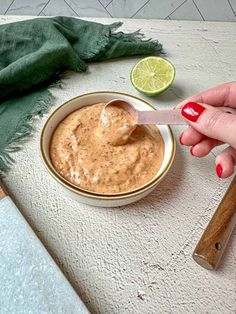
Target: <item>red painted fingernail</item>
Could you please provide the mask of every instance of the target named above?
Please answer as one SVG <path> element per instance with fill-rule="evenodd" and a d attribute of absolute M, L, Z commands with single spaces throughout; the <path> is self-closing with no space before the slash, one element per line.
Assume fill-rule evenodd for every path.
<path fill-rule="evenodd" d="M 223 170 L 221 165 L 219 163 L 216 167 L 216 172 L 219 178 L 221 178 Z"/>
<path fill-rule="evenodd" d="M 183 145 L 182 141 L 182 137 L 183 135 L 182 133 L 179 137 L 179 141 L 181 145 Z"/>
<path fill-rule="evenodd" d="M 199 117 L 205 109 L 204 107 L 197 103 L 193 102 L 187 102 L 189 103 L 185 104 L 181 111 L 182 115 L 187 119 L 193 122 L 195 122 L 197 121 Z"/>
<path fill-rule="evenodd" d="M 193 157 L 194 156 L 193 151 L 193 147 L 194 147 L 193 145 L 190 149 L 190 153 Z"/>

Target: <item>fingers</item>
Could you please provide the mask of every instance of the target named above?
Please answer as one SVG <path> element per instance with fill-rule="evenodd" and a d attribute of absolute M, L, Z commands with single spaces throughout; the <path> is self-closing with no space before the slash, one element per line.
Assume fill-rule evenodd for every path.
<path fill-rule="evenodd" d="M 234 148 L 236 148 L 236 115 L 225 113 L 221 111 L 214 107 L 204 104 L 200 104 L 192 102 L 188 102 L 190 103 L 185 104 L 181 111 L 182 115 L 195 130 L 204 135 L 208 137 L 222 142 L 227 143 Z"/>
<path fill-rule="evenodd" d="M 205 136 L 190 126 L 181 134 L 179 140 L 182 145 L 191 146 L 193 146 L 200 142 Z"/>
<path fill-rule="evenodd" d="M 223 143 L 217 140 L 213 139 L 211 139 L 203 135 L 191 127 L 190 127 L 182 133 L 179 139 L 179 140 L 182 145 L 191 146 L 190 153 L 194 156 L 199 157 L 203 157 L 210 153 L 211 150 L 215 147 L 223 144 Z"/>
<path fill-rule="evenodd" d="M 194 129 L 191 126 L 188 128 L 180 135 L 179 140 L 181 145 L 190 146 L 192 146 L 191 150 L 191 154 L 197 157 L 201 157 L 205 156 L 215 147 L 223 144 L 223 142 L 213 139 L 211 139 L 200 133 Z"/>
<path fill-rule="evenodd" d="M 231 83 L 226 83 L 207 90 L 190 97 L 182 102 L 175 107 L 178 108 L 182 108 L 186 103 L 191 102 L 196 102 L 205 103 L 212 106 L 226 106 L 234 108 L 236 108 L 236 82 L 229 82 Z"/>
<path fill-rule="evenodd" d="M 216 167 L 216 171 L 217 175 L 221 178 L 226 178 L 230 176 L 234 173 L 234 167 L 236 163 L 236 151 L 235 149 L 231 147 L 227 147 L 226 149 L 222 151 L 219 155 L 218 154 L 215 161 Z"/>
<path fill-rule="evenodd" d="M 192 147 L 190 151 L 193 156 L 199 157 L 203 157 L 209 154 L 213 148 L 222 144 L 220 141 L 208 138 L 207 138 L 205 139 L 204 139 L 200 142 Z"/>

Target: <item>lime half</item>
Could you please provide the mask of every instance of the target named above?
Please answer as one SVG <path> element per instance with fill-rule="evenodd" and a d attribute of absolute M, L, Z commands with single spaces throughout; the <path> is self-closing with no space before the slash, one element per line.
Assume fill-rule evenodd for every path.
<path fill-rule="evenodd" d="M 162 92 L 168 88 L 172 83 L 174 79 L 175 75 L 175 68 L 170 62 L 165 59 L 159 57 L 151 56 L 153 57 L 148 57 L 141 60 L 134 66 L 131 72 L 131 81 L 135 88 L 142 93 L 151 96 L 156 95 Z"/>

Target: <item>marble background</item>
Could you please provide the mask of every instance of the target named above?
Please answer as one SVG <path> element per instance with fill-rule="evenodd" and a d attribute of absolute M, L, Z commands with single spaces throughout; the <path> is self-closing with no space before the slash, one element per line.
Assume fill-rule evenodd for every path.
<path fill-rule="evenodd" d="M 0 14 L 7 15 L 62 15 L 86 17 L 113 17 L 136 18 L 149 18 L 181 20 L 196 20 L 219 21 L 236 21 L 236 0 L 134 0 L 136 1 L 130 0 L 0 0 Z"/>

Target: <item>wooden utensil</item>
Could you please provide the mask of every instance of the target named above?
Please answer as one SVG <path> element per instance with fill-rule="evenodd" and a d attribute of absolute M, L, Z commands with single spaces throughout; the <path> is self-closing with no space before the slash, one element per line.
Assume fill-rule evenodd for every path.
<path fill-rule="evenodd" d="M 236 175 L 232 181 L 221 202 L 207 227 L 204 232 L 193 253 L 193 259 L 201 266 L 207 269 L 211 270 L 215 270 L 219 264 L 230 237 L 230 236 L 233 231 L 236 224 Z"/>
<path fill-rule="evenodd" d="M 6 190 L 1 183 L 0 181 L 0 200 L 7 196 L 8 194 Z"/>

